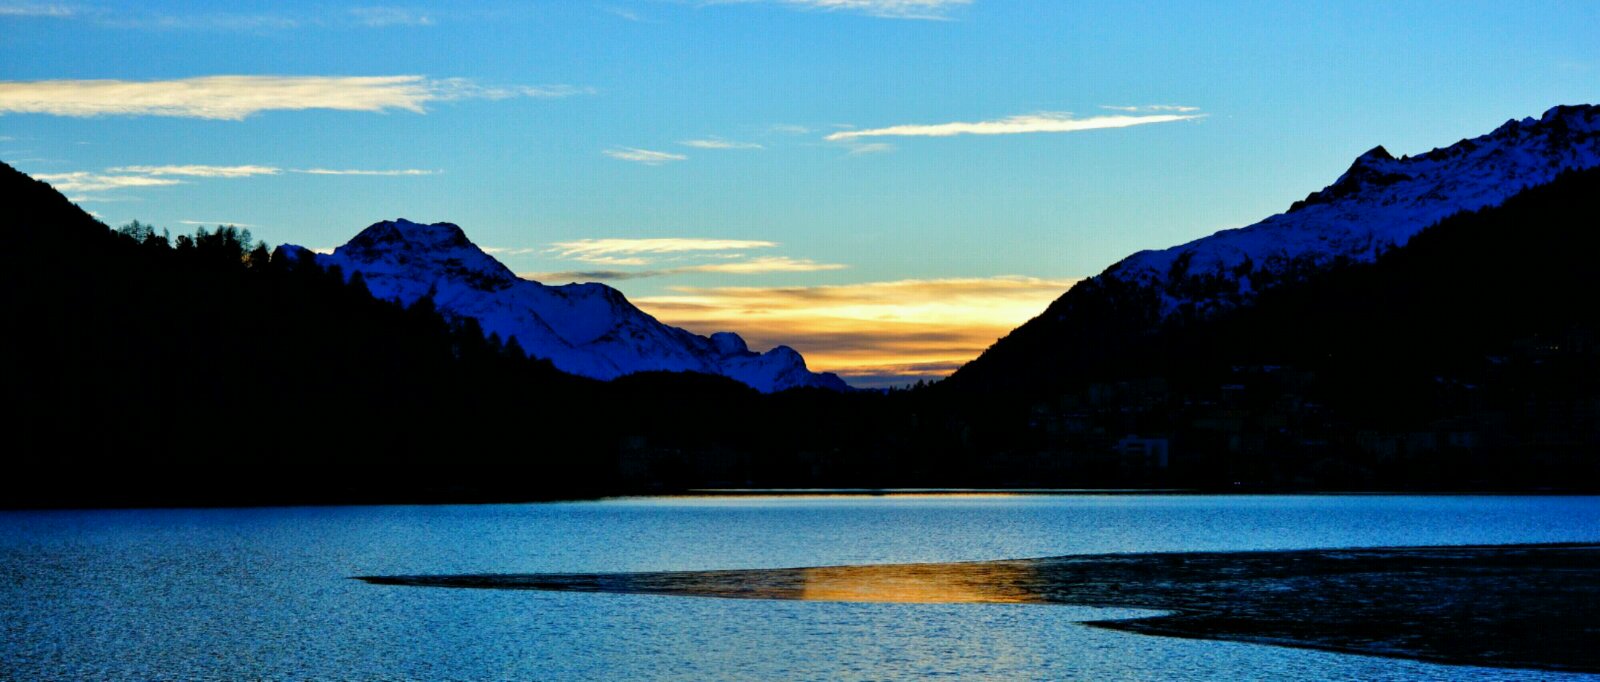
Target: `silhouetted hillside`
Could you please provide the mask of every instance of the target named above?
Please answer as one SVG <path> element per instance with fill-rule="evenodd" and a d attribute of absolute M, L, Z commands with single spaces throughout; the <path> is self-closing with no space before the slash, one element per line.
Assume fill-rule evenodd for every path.
<path fill-rule="evenodd" d="M 840 434 L 864 435 L 882 412 L 882 396 L 807 389 L 763 396 L 727 378 L 681 373 L 644 373 L 606 383 L 568 375 L 524 354 L 515 340 L 485 337 L 474 321 L 447 322 L 425 297 L 406 309 L 370 296 L 362 281 L 252 242 L 248 232 L 225 227 L 172 237 L 140 224 L 111 231 L 49 187 L 0 163 L 0 240 L 0 299 L 10 323 L 0 342 L 0 372 L 7 409 L 0 422 L 11 474 L 0 485 L 0 505 L 243 503 L 309 501 L 520 499 L 666 489 L 680 485 L 815 484 L 817 456 L 835 449 Z"/>
<path fill-rule="evenodd" d="M 1527 188 L 1548 184 L 1564 173 L 1600 167 L 1600 106 L 1554 106 L 1541 116 L 1509 121 L 1489 133 L 1414 156 L 1396 158 L 1381 146 L 1359 156 L 1339 179 L 1284 211 L 1248 226 L 1223 231 L 1173 247 L 1134 253 L 1069 291 L 1041 314 L 964 366 L 947 382 L 971 390 L 1048 390 L 1059 379 L 1095 372 L 1102 363 L 1121 356 L 1123 339 L 1153 333 L 1163 322 L 1203 319 L 1254 302 L 1265 292 L 1309 278 L 1344 264 L 1367 263 L 1441 221 L 1460 213 L 1497 206 Z"/>
<path fill-rule="evenodd" d="M 1080 285 L 986 356 L 980 377 L 959 375 L 937 389 L 954 401 L 1014 401 L 1016 414 L 1029 414 L 1027 428 L 988 426 L 1013 435 L 1010 447 L 1064 452 L 1107 451 L 1158 440 L 1174 458 L 1168 473 L 1179 480 L 1216 486 L 1239 479 L 1277 484 L 1342 482 L 1346 485 L 1594 485 L 1600 463 L 1600 308 L 1592 304 L 1600 290 L 1600 171 L 1588 169 L 1522 192 L 1500 206 L 1448 218 L 1370 263 L 1342 262 L 1261 293 L 1253 303 L 1215 314 L 1155 317 L 1145 291 L 1110 280 Z"/>
<path fill-rule="evenodd" d="M 10 323 L 0 341 L 0 429 L 9 474 L 0 485 L 0 506 L 488 500 L 518 500 L 707 487 L 1029 487 L 1178 486 L 1207 489 L 1594 488 L 1600 432 L 1600 316 L 1594 304 L 1600 170 L 1571 174 L 1493 208 L 1448 219 L 1372 263 L 1349 263 L 1310 273 L 1219 315 L 1151 318 L 1133 291 L 1090 288 L 1062 299 L 1085 325 L 1019 328 L 1009 360 L 991 365 L 999 381 L 977 390 L 962 381 L 888 394 L 801 389 L 763 395 L 725 376 L 643 372 L 605 383 L 566 375 L 468 323 L 448 323 L 424 297 L 408 309 L 372 298 L 361 281 L 253 243 L 247 232 L 225 227 L 171 238 L 145 225 L 109 230 L 45 185 L 0 166 L 0 190 L 13 199 L 0 208 L 0 301 Z"/>
<path fill-rule="evenodd" d="M 4 436 L 17 475 L 6 477 L 6 496 L 15 499 L 217 500 L 358 494 L 403 496 L 417 486 L 447 491 L 459 476 L 438 466 L 445 459 L 470 468 L 492 464 L 539 494 L 568 489 L 576 479 L 591 478 L 581 457 L 554 454 L 531 435 L 518 458 L 501 457 L 509 430 L 565 438 L 583 421 L 559 395 L 588 391 L 586 384 L 484 339 L 476 330 L 449 326 L 425 304 L 404 310 L 372 299 L 361 285 L 307 264 L 275 258 L 231 227 L 168 239 L 143 227 L 111 232 L 49 188 L 8 168 L 0 168 L 0 183 L 9 197 L 0 229 L 0 297 L 10 322 L 0 346 L 6 404 Z"/>
<path fill-rule="evenodd" d="M 1556 333 L 1566 326 L 1593 324 L 1594 308 L 1581 302 L 1595 291 L 1597 207 L 1594 198 L 1600 179 L 1594 170 L 1568 173 L 1551 184 L 1524 191 L 1501 206 L 1453 216 L 1381 256 L 1376 263 L 1338 262 L 1261 292 L 1251 305 L 1211 315 L 1159 315 L 1155 291 L 1109 279 L 1084 281 L 946 383 L 946 389 L 1048 392 L 1084 382 L 1138 374 L 1182 373 L 1204 361 L 1308 361 L 1330 355 L 1351 368 L 1432 365 L 1439 356 L 1481 356 L 1487 347 L 1524 335 Z"/>

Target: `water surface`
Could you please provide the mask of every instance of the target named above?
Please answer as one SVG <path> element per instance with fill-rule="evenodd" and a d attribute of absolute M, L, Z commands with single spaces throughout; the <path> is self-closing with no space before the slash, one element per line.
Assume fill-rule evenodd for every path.
<path fill-rule="evenodd" d="M 921 679 L 939 675 L 973 679 L 1551 679 L 1553 674 L 1470 668 L 1239 643 L 1164 638 L 1089 628 L 1078 623 L 1140 612 L 1034 604 L 941 604 L 687 599 L 649 595 L 422 589 L 362 584 L 349 576 L 472 573 L 591 573 L 992 560 L 1081 554 L 1600 541 L 1600 499 L 1584 497 L 1372 496 L 1241 497 L 1085 496 L 659 498 L 534 505 L 0 513 L 0 678 L 159 679 Z"/>

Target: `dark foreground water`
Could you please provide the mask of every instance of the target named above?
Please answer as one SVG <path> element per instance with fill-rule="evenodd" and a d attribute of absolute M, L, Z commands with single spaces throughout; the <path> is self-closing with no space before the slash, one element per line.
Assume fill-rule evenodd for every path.
<path fill-rule="evenodd" d="M 440 589 L 364 584 L 350 576 L 485 573 L 592 573 L 986 560 L 1102 553 L 1600 541 L 1600 499 L 1561 497 L 1353 497 L 1013 496 L 985 497 L 677 498 L 538 505 L 3 513 L 0 522 L 0 679 L 925 679 L 1301 679 L 1579 679 L 1545 672 L 1460 667 L 1272 646 L 1151 636 L 1086 627 L 1078 623 L 1143 612 L 1042 604 L 944 604 L 694 599 L 655 595 Z"/>

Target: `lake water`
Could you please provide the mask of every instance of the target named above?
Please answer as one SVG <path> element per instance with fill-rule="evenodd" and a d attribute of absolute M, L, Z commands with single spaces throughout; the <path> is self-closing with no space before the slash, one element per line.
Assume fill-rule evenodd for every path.
<path fill-rule="evenodd" d="M 1187 680 L 1576 679 L 1582 676 L 1459 667 L 1249 644 L 1151 637 L 1085 627 L 1078 622 L 1139 612 L 1045 605 L 853 603 L 706 599 L 660 596 L 368 586 L 351 575 L 649 571 L 1004 559 L 1095 553 L 1585 541 L 1600 541 L 1600 498 L 1455 496 L 1072 496 L 643 498 L 560 504 L 0 513 L 0 679 L 229 680 L 627 680 L 810 679 Z"/>

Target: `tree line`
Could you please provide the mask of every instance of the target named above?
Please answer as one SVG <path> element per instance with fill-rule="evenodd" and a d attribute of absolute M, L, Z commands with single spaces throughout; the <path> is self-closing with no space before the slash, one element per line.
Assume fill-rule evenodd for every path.
<path fill-rule="evenodd" d="M 111 230 L 42 183 L 0 166 L 0 185 L 13 200 L 0 207 L 0 305 L 9 323 L 0 340 L 0 433 L 11 475 L 0 481 L 0 505 L 216 504 L 540 499 L 714 487 L 1080 487 L 1150 485 L 1209 489 L 1268 488 L 1594 487 L 1600 432 L 1600 316 L 1587 304 L 1600 279 L 1594 257 L 1600 173 L 1573 174 L 1494 209 L 1449 219 L 1373 264 L 1350 264 L 1272 289 L 1255 304 L 1212 316 L 1158 320 L 1140 290 L 1082 284 L 1040 318 L 1078 321 L 1053 330 L 1037 322 L 1018 330 L 983 370 L 1002 380 L 979 382 L 963 377 L 903 391 L 838 393 L 810 388 L 765 395 L 722 376 L 646 372 L 605 383 L 564 374 L 508 339 L 485 336 L 474 320 L 446 318 L 424 297 L 408 307 L 375 298 L 362 281 L 227 225 L 177 235 L 137 221 Z M 1170 456 L 1160 465 L 1149 455 L 1159 440 Z"/>

